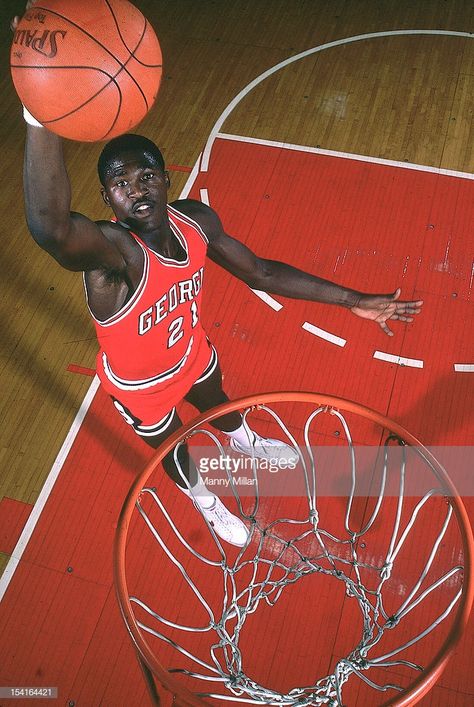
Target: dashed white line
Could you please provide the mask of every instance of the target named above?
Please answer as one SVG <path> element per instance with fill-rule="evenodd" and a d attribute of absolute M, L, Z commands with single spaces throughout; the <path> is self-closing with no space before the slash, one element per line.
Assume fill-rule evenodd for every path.
<path fill-rule="evenodd" d="M 417 359 L 408 358 L 400 356 L 394 355 L 384 352 L 378 351 L 374 351 L 373 358 L 396 364 L 403 366 L 418 368 L 424 368 L 423 360 Z"/>
<path fill-rule="evenodd" d="M 306 321 L 302 324 L 302 328 L 312 334 L 329 342 L 341 347 L 344 347 L 347 342 L 346 340 L 314 325 Z"/>
<path fill-rule="evenodd" d="M 200 196 L 201 202 L 209 206 L 210 206 L 208 191 L 206 188 L 201 188 L 200 191 Z"/>
<path fill-rule="evenodd" d="M 467 364 L 455 363 L 454 365 L 454 369 L 456 372 L 473 373 L 474 373 L 474 364 Z"/>
<path fill-rule="evenodd" d="M 250 288 L 255 295 L 268 305 L 275 311 L 280 311 L 284 306 L 278 302 L 272 297 L 267 293 L 256 289 Z"/>

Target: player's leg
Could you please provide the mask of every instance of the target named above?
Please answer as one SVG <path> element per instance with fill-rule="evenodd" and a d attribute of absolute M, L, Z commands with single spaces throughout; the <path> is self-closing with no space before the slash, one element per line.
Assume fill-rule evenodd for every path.
<path fill-rule="evenodd" d="M 201 412 L 204 412 L 212 408 L 229 401 L 228 397 L 224 391 L 222 385 L 222 374 L 215 349 L 212 348 L 211 358 L 208 365 L 203 373 L 196 381 L 184 398 Z M 209 423 L 216 428 L 227 433 L 231 432 L 239 428 L 242 424 L 242 418 L 239 412 L 235 411 L 222 416 Z"/>
<path fill-rule="evenodd" d="M 145 424 L 137 415 L 137 410 L 133 411 L 118 399 L 113 397 L 113 403 L 124 419 L 141 438 L 148 445 L 156 449 L 174 432 L 183 425 L 174 407 L 163 416 L 159 415 L 160 419 L 152 424 Z M 178 459 L 179 467 L 192 488 L 197 482 L 197 472 L 194 466 L 190 461 L 187 446 L 183 445 L 178 451 Z M 168 476 L 182 489 L 187 488 L 188 485 L 178 469 L 172 451 L 163 458 L 163 465 Z"/>
<path fill-rule="evenodd" d="M 245 525 L 242 521 L 227 510 L 220 500 L 207 487 L 200 476 L 190 455 L 186 444 L 181 444 L 176 453 L 172 450 L 163 458 L 162 463 L 166 473 L 184 494 L 193 501 L 195 505 L 213 528 L 217 535 L 227 542 L 242 547 L 247 540 L 249 533 Z M 182 423 L 174 408 L 157 422 L 152 424 L 145 424 L 126 407 L 113 397 L 114 404 L 125 420 L 146 443 L 156 450 L 170 435 L 181 427 Z"/>
<path fill-rule="evenodd" d="M 231 439 L 231 447 L 236 451 L 251 456 L 262 458 L 285 459 L 286 463 L 297 463 L 298 456 L 294 448 L 279 440 L 263 438 L 246 424 L 238 410 L 214 419 L 210 424 L 227 434 Z M 204 412 L 218 405 L 230 401 L 222 386 L 222 374 L 214 347 L 211 359 L 206 369 L 184 398 L 200 411 Z"/>

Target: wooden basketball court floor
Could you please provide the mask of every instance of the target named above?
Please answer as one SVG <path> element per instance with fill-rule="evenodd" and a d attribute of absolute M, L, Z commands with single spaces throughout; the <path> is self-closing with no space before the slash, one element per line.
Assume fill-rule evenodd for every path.
<path fill-rule="evenodd" d="M 424 311 L 412 325 L 393 325 L 393 339 L 343 310 L 276 297 L 263 299 L 210 263 L 202 317 L 220 356 L 230 397 L 277 389 L 316 390 L 356 400 L 392 417 L 429 445 L 469 446 L 473 437 L 474 351 L 472 329 L 473 242 L 472 67 L 472 10 L 468 3 L 396 3 L 244 2 L 192 4 L 183 0 L 171 10 L 166 2 L 138 3 L 156 27 L 169 63 L 156 109 L 139 129 L 160 143 L 172 168 L 173 199 L 183 190 L 211 204 L 221 215 L 227 230 L 264 256 L 283 260 L 352 287 L 374 291 L 392 291 L 400 284 L 404 298 L 424 298 Z M 22 126 L 7 76 L 3 79 L 2 133 L 8 178 L 2 200 L 4 253 L 1 264 L 6 295 L 2 355 L 2 473 L 0 535 L 3 561 L 0 666 L 0 685 L 58 685 L 60 705 L 146 705 L 147 693 L 117 609 L 112 583 L 111 546 L 118 513 L 130 483 L 151 455 L 125 426 L 91 376 L 95 352 L 92 328 L 86 317 L 78 275 L 63 272 L 28 240 L 21 210 Z M 474 702 L 472 622 L 449 667 L 423 704 L 466 706 Z M 102 218 L 93 171 L 99 146 L 66 145 L 76 209 Z M 297 649 L 310 651 L 310 635 Z M 183 407 L 182 416 L 190 419 L 193 410 Z M 287 59 L 307 50 L 307 54 L 292 62 Z M 472 514 L 472 500 L 467 492 L 465 501 Z M 253 81 L 270 68 L 266 79 Z"/>

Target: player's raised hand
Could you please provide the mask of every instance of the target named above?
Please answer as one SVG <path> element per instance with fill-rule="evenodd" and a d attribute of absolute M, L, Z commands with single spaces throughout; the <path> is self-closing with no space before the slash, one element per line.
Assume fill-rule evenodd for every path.
<path fill-rule="evenodd" d="M 15 16 L 11 21 L 10 23 L 10 27 L 13 32 L 15 31 L 21 18 L 20 16 Z M 28 0 L 27 4 L 26 2 L 25 12 L 28 10 L 35 4 L 36 0 Z"/>
<path fill-rule="evenodd" d="M 390 329 L 387 323 L 388 320 L 398 320 L 406 322 L 413 322 L 413 316 L 419 313 L 423 304 L 423 300 L 411 301 L 399 301 L 401 291 L 399 287 L 392 295 L 362 295 L 357 305 L 350 309 L 357 316 L 377 322 L 384 332 L 389 336 L 393 336 L 393 332 Z"/>

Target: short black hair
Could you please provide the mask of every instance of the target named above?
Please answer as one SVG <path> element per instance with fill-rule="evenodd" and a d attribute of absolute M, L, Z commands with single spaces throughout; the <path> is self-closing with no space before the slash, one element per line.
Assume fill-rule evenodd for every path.
<path fill-rule="evenodd" d="M 124 152 L 134 150 L 139 150 L 143 152 L 144 156 L 163 171 L 165 170 L 165 165 L 163 156 L 161 152 L 154 142 L 144 136 L 127 133 L 112 139 L 105 145 L 99 157 L 97 166 L 100 182 L 104 186 L 112 163 L 118 156 Z"/>

